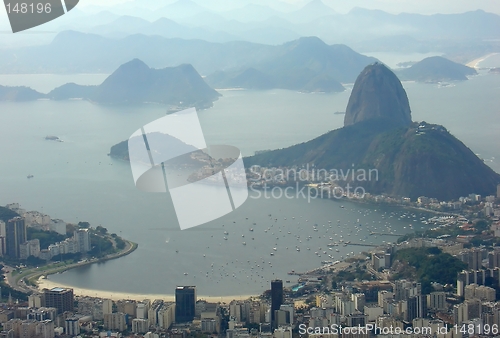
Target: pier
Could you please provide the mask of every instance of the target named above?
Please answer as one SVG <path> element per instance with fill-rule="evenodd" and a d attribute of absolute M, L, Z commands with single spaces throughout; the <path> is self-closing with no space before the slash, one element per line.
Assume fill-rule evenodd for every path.
<path fill-rule="evenodd" d="M 381 245 L 378 245 L 372 244 L 360 243 L 347 243 L 347 245 L 358 246 L 374 247 L 377 247 Z"/>
<path fill-rule="evenodd" d="M 370 235 L 380 235 L 389 236 L 393 236 L 400 237 L 405 235 L 403 234 L 388 233 L 374 232 L 370 232 Z"/>

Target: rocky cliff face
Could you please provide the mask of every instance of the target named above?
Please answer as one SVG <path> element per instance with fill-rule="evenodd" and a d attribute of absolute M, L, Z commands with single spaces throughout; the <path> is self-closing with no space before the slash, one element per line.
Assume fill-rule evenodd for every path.
<path fill-rule="evenodd" d="M 450 200 L 473 193 L 484 195 L 493 194 L 500 180 L 500 176 L 489 167 L 461 142 L 448 132 L 443 126 L 420 122 L 411 122 L 411 114 L 407 96 L 399 80 L 388 68 L 381 64 L 374 64 L 365 68 L 356 81 L 347 108 L 344 127 L 330 132 L 310 141 L 287 148 L 271 151 L 244 159 L 246 166 L 257 165 L 269 167 L 286 167 L 313 164 L 318 168 L 329 170 L 357 170 L 376 169 L 376 178 L 363 181 L 350 179 L 334 182 L 341 186 L 348 183 L 352 186 L 361 186 L 374 195 L 383 193 L 395 196 L 406 196 L 414 199 L 420 196 L 434 197 L 443 200 Z"/>
<path fill-rule="evenodd" d="M 408 98 L 405 91 L 396 75 L 384 65 L 380 63 L 376 63 L 366 67 L 357 78 L 349 100 L 344 121 L 344 126 L 352 125 L 363 121 L 379 119 L 385 120 L 390 124 L 396 126 L 407 126 L 411 124 L 411 113 Z"/>

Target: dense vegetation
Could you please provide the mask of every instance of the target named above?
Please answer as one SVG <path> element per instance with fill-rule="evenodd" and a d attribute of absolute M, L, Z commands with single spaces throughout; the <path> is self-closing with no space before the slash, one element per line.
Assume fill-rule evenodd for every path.
<path fill-rule="evenodd" d="M 11 219 L 20 215 L 9 209 L 4 207 L 0 207 L 0 220 L 6 222 Z"/>
<path fill-rule="evenodd" d="M 113 253 L 114 251 L 113 243 L 108 239 L 104 237 L 98 235 L 94 233 L 91 233 L 91 240 L 92 246 L 91 250 L 89 254 L 96 257 L 103 257 L 108 254 Z"/>
<path fill-rule="evenodd" d="M 420 196 L 434 197 L 443 200 L 453 200 L 473 192 L 485 195 L 493 194 L 496 186 L 500 181 L 500 175 L 496 173 L 463 144 L 441 126 L 426 124 L 426 128 L 419 128 L 419 123 L 414 123 L 408 128 L 392 128 L 388 120 L 375 120 L 362 122 L 332 131 L 317 138 L 288 148 L 276 150 L 245 158 L 246 167 L 257 165 L 269 167 L 292 166 L 301 166 L 314 163 L 317 168 L 342 170 L 377 169 L 379 179 L 365 182 L 357 180 L 355 186 L 364 186 L 369 193 L 385 193 L 398 196 L 405 196 L 415 199 Z M 346 182 L 336 182 L 341 185 Z"/>
<path fill-rule="evenodd" d="M 343 281 L 353 281 L 356 279 L 360 281 L 365 280 L 371 280 L 374 278 L 373 277 L 370 273 L 365 270 L 360 268 L 361 267 L 356 267 L 355 269 L 351 271 L 347 270 L 342 270 L 335 274 L 331 277 L 332 287 L 333 288 L 337 288 L 338 284 L 339 283 Z"/>
<path fill-rule="evenodd" d="M 422 292 L 425 293 L 432 291 L 431 282 L 435 282 L 443 284 L 452 284 L 456 283 L 457 273 L 466 268 L 466 264 L 455 257 L 447 253 L 443 253 L 439 248 L 433 247 L 428 248 L 425 247 L 421 248 L 411 248 L 399 250 L 395 256 L 395 261 L 404 262 L 415 269 L 402 269 L 403 271 L 396 274 L 393 279 L 408 278 L 414 278 L 422 284 Z"/>
<path fill-rule="evenodd" d="M 112 157 L 125 160 L 128 161 L 129 159 L 128 144 L 128 140 L 125 140 L 111 147 L 109 155 Z"/>
<path fill-rule="evenodd" d="M 36 229 L 37 228 L 27 227 L 27 239 L 30 240 L 35 239 L 39 239 L 40 243 L 40 249 L 47 249 L 49 245 L 54 244 L 58 242 L 64 241 L 67 237 L 56 232 L 52 231 L 47 231 Z"/>

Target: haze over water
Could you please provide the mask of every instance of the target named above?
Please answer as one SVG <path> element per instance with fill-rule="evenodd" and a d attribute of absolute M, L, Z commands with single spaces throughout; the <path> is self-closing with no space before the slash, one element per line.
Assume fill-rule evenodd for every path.
<path fill-rule="evenodd" d="M 158 105 L 118 106 L 102 106 L 83 101 L 36 101 L 25 103 L 0 102 L 0 124 L 6 126 L 0 136 L 3 151 L 0 157 L 0 205 L 18 201 L 27 210 L 38 210 L 69 222 L 88 221 L 94 226 L 101 225 L 118 234 L 139 244 L 138 250 L 131 255 L 101 264 L 88 266 L 49 277 L 54 281 L 78 287 L 127 292 L 173 293 L 175 285 L 197 285 L 199 294 L 216 296 L 259 293 L 267 289 L 271 278 L 296 281 L 286 273 L 292 270 L 300 272 L 320 266 L 323 260 L 339 260 L 352 252 L 369 251 L 369 247 L 339 245 L 329 250 L 326 244 L 342 240 L 357 243 L 396 241 L 394 236 L 369 236 L 370 231 L 405 233 L 423 226 L 420 214 L 354 204 L 344 201 L 289 199 L 249 198 L 243 206 L 225 217 L 188 231 L 180 231 L 168 195 L 144 193 L 135 188 L 128 163 L 106 156 L 111 146 L 127 138 L 141 126 L 164 115 L 165 107 Z M 281 90 L 261 91 L 221 91 L 223 97 L 210 109 L 198 113 L 208 144 L 229 144 L 239 147 L 246 156 L 257 150 L 279 148 L 306 141 L 343 125 L 344 116 L 333 112 L 345 111 L 350 91 L 336 94 L 303 94 Z M 467 81 L 444 87 L 429 84 L 403 83 L 409 96 L 413 120 L 442 124 L 496 170 L 500 172 L 499 98 L 500 76 L 482 74 Z M 0 76 L 0 84 L 34 85 L 38 79 L 33 75 Z M 61 81 L 57 76 L 45 76 L 44 86 L 49 90 Z M 101 83 L 102 74 L 80 80 L 82 84 Z M 62 138 L 62 143 L 44 140 L 48 134 Z M 77 76 L 72 81 L 77 82 L 81 79 Z"/>

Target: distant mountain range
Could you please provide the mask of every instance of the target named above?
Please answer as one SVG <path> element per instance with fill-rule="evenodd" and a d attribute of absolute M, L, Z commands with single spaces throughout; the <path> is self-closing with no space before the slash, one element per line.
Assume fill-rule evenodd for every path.
<path fill-rule="evenodd" d="M 206 108 L 211 106 L 213 102 L 221 95 L 211 88 L 206 83 L 191 65 L 186 64 L 175 67 L 160 69 L 151 69 L 142 60 L 135 59 L 122 65 L 98 86 L 85 86 L 69 83 L 54 89 L 47 94 L 43 94 L 26 87 L 0 87 L 0 100 L 24 101 L 45 98 L 56 100 L 75 99 L 75 98 L 84 99 L 103 104 L 116 104 L 153 102 L 171 105 L 177 107 L 189 107 Z"/>
<path fill-rule="evenodd" d="M 443 200 L 450 200 L 473 193 L 488 195 L 494 193 L 500 177 L 461 142 L 449 133 L 444 127 L 423 122 L 411 122 L 410 108 L 404 89 L 395 75 L 382 64 L 374 64 L 365 68 L 356 81 L 349 102 L 345 118 L 345 127 L 330 132 L 310 141 L 287 148 L 262 153 L 245 159 L 245 166 L 258 165 L 269 167 L 286 167 L 314 164 L 316 168 L 330 170 L 364 170 L 377 169 L 377 179 L 363 181 L 349 180 L 336 182 L 340 185 L 363 186 L 367 192 L 378 194 L 384 193 L 397 196 L 406 196 L 414 199 L 420 196 L 434 197 Z M 380 106 L 380 104 L 389 101 L 393 103 Z"/>
<path fill-rule="evenodd" d="M 215 71 L 232 69 L 236 67 L 254 67 L 278 49 L 268 45 L 278 45 L 306 36 L 317 36 L 328 44 L 347 44 L 358 52 L 394 51 L 409 52 L 433 52 L 438 51 L 454 56 L 453 60 L 462 62 L 500 49 L 500 16 L 479 10 L 467 13 L 424 15 L 407 13 L 393 14 L 378 10 L 355 8 L 346 14 L 340 14 L 320 0 L 312 0 L 296 11 L 283 12 L 265 5 L 263 0 L 260 5 L 251 4 L 227 11 L 212 11 L 189 0 L 180 0 L 174 3 L 152 10 L 139 6 L 138 1 L 121 5 L 112 13 L 113 7 L 95 14 L 87 14 L 77 10 L 68 18 L 62 18 L 44 25 L 44 29 L 59 33 L 50 45 L 44 46 L 0 50 L 0 73 L 38 73 L 111 72 L 121 64 L 137 57 L 156 69 L 186 63 L 190 63 L 205 76 Z M 204 53 L 195 53 L 201 49 Z"/>
<path fill-rule="evenodd" d="M 114 7 L 102 7 L 100 12 L 95 8 L 95 14 L 76 12 L 69 18 L 64 18 L 45 25 L 43 29 L 55 32 L 70 30 L 98 34 L 106 37 L 121 38 L 134 34 L 155 35 L 170 38 L 197 39 L 221 43 L 233 41 L 243 41 L 276 45 L 305 36 L 317 36 L 329 44 L 338 43 L 347 44 L 358 51 L 441 52 L 453 54 L 456 58 L 483 54 L 500 50 L 500 16 L 480 10 L 462 13 L 425 15 L 408 13 L 393 14 L 379 10 L 367 9 L 356 7 L 345 14 L 339 14 L 330 6 L 321 0 L 315 0 L 300 2 L 302 7 L 288 5 L 280 1 L 250 1 L 224 6 L 212 6 L 206 2 L 186 0 L 180 0 L 166 5 L 159 3 L 155 5 L 143 3 L 138 1 L 125 3 Z M 335 8 L 346 8 L 344 4 L 336 3 Z M 145 59 L 138 54 L 133 56 Z"/>
<path fill-rule="evenodd" d="M 206 75 L 215 71 L 239 67 L 262 61 L 272 56 L 277 47 L 245 42 L 231 42 L 222 44 L 196 40 L 169 39 L 158 36 L 133 35 L 120 39 L 105 38 L 98 35 L 81 33 L 73 31 L 66 31 L 57 35 L 51 44 L 3 51 L 0 54 L 0 73 L 111 73 L 121 65 L 135 58 L 140 59 L 153 68 L 164 68 L 186 63 L 192 64 L 200 73 Z"/>
<path fill-rule="evenodd" d="M 374 62 L 375 58 L 367 57 L 357 53 L 345 45 L 328 45 L 316 37 L 304 37 L 277 47 L 275 52 L 275 56 L 248 68 L 224 72 L 220 71 L 207 77 L 206 81 L 215 88 L 226 88 L 236 87 L 252 89 L 260 89 L 279 88 L 295 90 L 306 92 L 336 92 L 345 90 L 340 82 L 353 82 L 359 72 L 367 65 Z"/>
<path fill-rule="evenodd" d="M 477 71 L 474 69 L 439 56 L 426 58 L 406 69 L 398 71 L 397 73 L 402 80 L 412 80 L 422 82 L 458 81 L 468 80 L 467 76 L 477 75 Z"/>
<path fill-rule="evenodd" d="M 156 36 L 136 35 L 117 40 L 109 39 L 94 35 L 75 32 L 63 32 L 57 36 L 51 45 L 31 47 L 18 50 L 13 54 L 0 54 L 0 72 L 29 73 L 38 72 L 55 73 L 110 72 L 131 59 L 138 58 L 155 68 L 162 68 L 183 63 L 190 63 L 203 74 L 208 75 L 217 71 L 223 71 L 214 77 L 210 76 L 207 81 L 214 86 L 225 87 L 241 86 L 250 81 L 251 87 L 260 88 L 274 87 L 311 91 L 342 91 L 342 87 L 338 82 L 353 82 L 362 68 L 377 59 L 360 55 L 345 45 L 328 45 L 316 37 L 306 37 L 276 46 L 256 44 L 245 42 L 234 42 L 219 44 L 196 40 L 168 39 Z M 250 74 L 244 74 L 251 67 L 257 71 L 249 70 Z M 248 75 L 254 77 L 249 80 Z"/>

